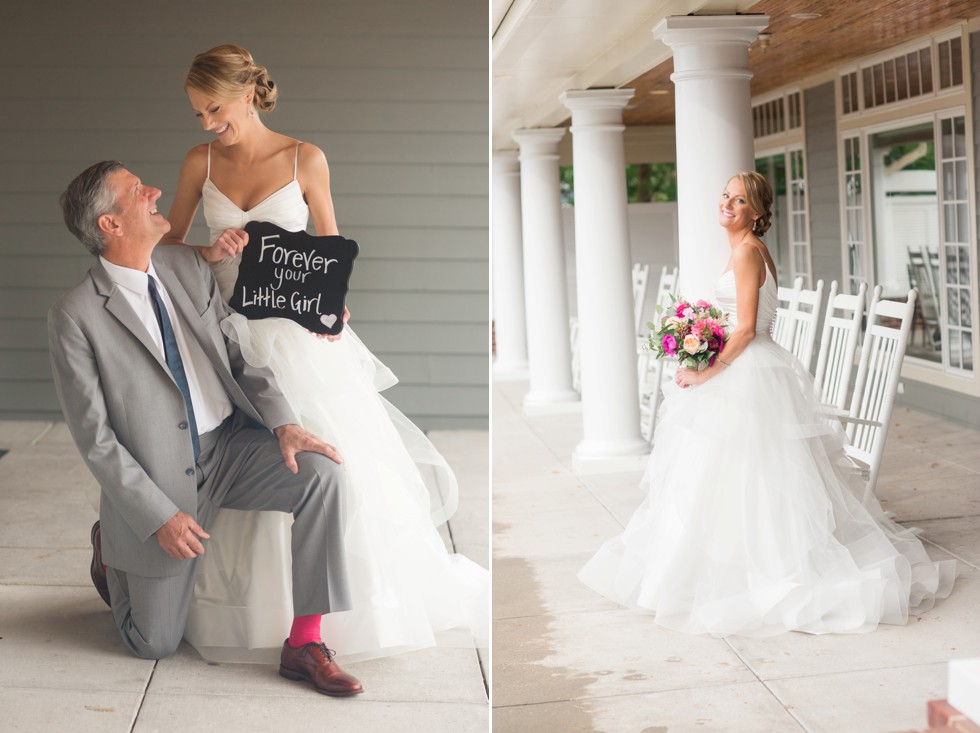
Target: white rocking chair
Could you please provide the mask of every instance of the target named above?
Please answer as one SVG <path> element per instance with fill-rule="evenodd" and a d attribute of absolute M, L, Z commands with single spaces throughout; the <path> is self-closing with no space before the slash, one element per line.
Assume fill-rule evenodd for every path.
<path fill-rule="evenodd" d="M 657 359 L 650 348 L 648 337 L 644 336 L 637 339 L 637 361 L 641 425 L 641 434 L 647 442 L 652 441 L 657 411 L 662 393 L 661 389 L 664 378 L 672 378 L 676 370 L 676 362 Z M 665 265 L 661 271 L 655 303 L 666 307 L 670 302 L 670 294 L 676 294 L 678 270 L 675 266 L 670 272 Z M 650 320 L 655 322 L 655 315 Z"/>
<path fill-rule="evenodd" d="M 917 293 L 911 289 L 905 302 L 880 300 L 880 287 L 876 287 L 869 311 L 866 331 L 848 415 L 841 418 L 845 424 L 850 444 L 846 446 L 846 455 L 867 481 L 865 498 L 874 494 L 884 450 L 886 436 L 898 388 L 902 364 L 909 336 Z M 882 323 L 888 318 L 889 326 Z"/>
<path fill-rule="evenodd" d="M 818 321 L 822 305 L 823 285 L 823 280 L 818 280 L 814 290 L 802 289 L 798 290 L 796 307 L 791 313 L 788 325 L 790 346 L 789 350 L 799 359 L 805 370 L 810 371 Z"/>
<path fill-rule="evenodd" d="M 844 413 L 846 408 L 854 361 L 866 306 L 867 284 L 862 282 L 857 295 L 837 293 L 838 283 L 833 281 L 830 288 L 814 380 L 821 402 L 826 406 Z M 876 286 L 875 301 L 880 299 L 881 286 Z"/>
<path fill-rule="evenodd" d="M 635 325 L 634 332 L 638 334 L 642 333 L 642 313 L 648 285 L 649 265 L 637 263 L 634 263 L 632 269 L 632 285 L 634 304 L 634 319 Z"/>
<path fill-rule="evenodd" d="M 795 313 L 798 308 L 800 295 L 803 285 L 803 277 L 796 277 L 792 288 L 780 286 L 777 291 L 777 309 L 773 324 L 771 335 L 774 341 L 785 349 L 792 352 L 793 336 L 794 332 L 792 326 Z"/>

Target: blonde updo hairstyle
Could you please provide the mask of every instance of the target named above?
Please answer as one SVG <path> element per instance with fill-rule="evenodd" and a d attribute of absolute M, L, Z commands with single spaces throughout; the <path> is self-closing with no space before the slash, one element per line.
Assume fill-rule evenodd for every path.
<path fill-rule="evenodd" d="M 745 190 L 747 204 L 759 217 L 753 225 L 753 233 L 760 238 L 768 231 L 772 223 L 772 208 L 774 197 L 772 187 L 766 178 L 758 172 L 752 171 L 742 171 L 733 175 L 730 180 L 737 179 L 742 183 Z"/>
<path fill-rule="evenodd" d="M 261 112 L 269 112 L 274 109 L 278 93 L 277 85 L 270 79 L 266 68 L 255 64 L 252 56 L 245 48 L 232 44 L 222 44 L 196 56 L 185 78 L 184 88 L 191 88 L 224 103 L 238 100 L 254 90 L 253 106 Z"/>

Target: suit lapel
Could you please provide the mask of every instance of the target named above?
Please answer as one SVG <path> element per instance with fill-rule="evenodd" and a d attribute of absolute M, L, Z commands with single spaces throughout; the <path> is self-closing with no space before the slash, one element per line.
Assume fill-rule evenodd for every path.
<path fill-rule="evenodd" d="M 171 376 L 163 356 L 144 325 L 117 286 L 111 280 L 99 261 L 90 271 L 91 276 L 98 292 L 107 299 L 105 307 L 120 323 L 136 337 L 167 375 Z"/>

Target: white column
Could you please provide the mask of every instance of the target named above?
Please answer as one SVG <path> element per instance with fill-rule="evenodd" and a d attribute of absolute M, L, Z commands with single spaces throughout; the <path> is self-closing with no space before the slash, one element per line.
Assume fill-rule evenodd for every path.
<path fill-rule="evenodd" d="M 727 237 L 718 220 L 718 205 L 727 180 L 737 171 L 754 170 L 754 150 L 749 83 L 752 75 L 748 68 L 748 46 L 769 23 L 769 17 L 764 15 L 736 16 L 673 16 L 663 19 L 653 30 L 654 35 L 672 49 L 674 57 L 675 117 L 677 156 L 679 258 L 679 291 L 689 299 L 714 299 L 714 284 L 725 268 L 730 252 Z"/>
<path fill-rule="evenodd" d="M 622 110 L 634 93 L 629 89 L 603 89 L 565 92 L 560 100 L 572 113 L 573 154 L 575 191 L 576 270 L 582 392 L 583 438 L 573 454 L 573 467 L 579 472 L 604 472 L 639 469 L 649 449 L 640 434 L 630 250 L 628 224 Z"/>
<path fill-rule="evenodd" d="M 517 130 L 513 135 L 520 147 L 520 173 L 527 337 L 529 368 L 529 392 L 524 396 L 523 405 L 526 414 L 545 414 L 579 409 L 579 394 L 572 388 L 571 361 L 565 263 L 562 228 L 557 145 L 566 132 L 563 128 Z"/>
<path fill-rule="evenodd" d="M 493 310 L 496 356 L 493 366 L 494 379 L 526 379 L 528 375 L 527 340 L 525 317 L 524 272 L 522 248 L 520 187 L 520 170 L 517 150 L 493 151 L 492 166 L 493 300 Z"/>

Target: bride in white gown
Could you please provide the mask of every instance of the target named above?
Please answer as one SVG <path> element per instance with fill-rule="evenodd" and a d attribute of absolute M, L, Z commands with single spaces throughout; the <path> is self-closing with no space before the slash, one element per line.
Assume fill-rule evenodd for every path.
<path fill-rule="evenodd" d="M 237 314 L 223 324 L 226 334 L 240 342 L 248 362 L 269 366 L 303 426 L 336 446 L 344 460 L 348 489 L 345 539 L 353 604 L 353 610 L 322 616 L 322 637 L 348 662 L 446 643 L 486 645 L 488 634 L 489 577 L 487 571 L 461 555 L 449 555 L 436 528 L 456 511 L 458 487 L 450 467 L 422 432 L 377 393 L 398 381 L 347 327 L 339 339 L 319 338 L 285 318 L 250 321 Z M 226 301 L 235 285 L 248 221 L 267 221 L 291 231 L 305 230 L 311 214 L 318 234 L 337 234 L 326 161 L 321 150 L 266 129 L 258 114 L 274 107 L 277 89 L 244 48 L 222 45 L 196 58 L 185 88 L 204 129 L 217 134 L 217 144 L 198 145 L 187 154 L 169 217 L 172 227 L 167 243 L 182 244 L 202 199 L 211 245 L 197 248 L 210 264 Z M 276 661 L 292 620 L 290 530 L 292 516 L 273 513 L 221 510 L 202 558 L 184 637 L 205 657 L 217 661 Z"/>
<path fill-rule="evenodd" d="M 776 311 L 775 267 L 760 237 L 770 226 L 772 192 L 766 179 L 754 172 L 737 174 L 727 184 L 718 213 L 732 245 L 731 265 L 716 284 L 716 304 L 729 314 L 732 331 L 722 355 L 705 371 L 678 370 L 675 384 L 668 384 L 651 456 L 641 484 L 649 493 L 622 534 L 606 542 L 579 573 L 580 579 L 600 594 L 640 612 L 653 614 L 657 624 L 684 632 L 715 635 L 769 636 L 791 630 L 815 633 L 871 631 L 878 623 L 901 624 L 950 592 L 955 574 L 955 560 L 932 562 L 914 532 L 891 521 L 873 496 L 861 501 L 862 491 L 842 464 L 844 435 L 837 421 L 822 414 L 810 378 L 796 358 L 774 343 L 768 333 Z"/>

